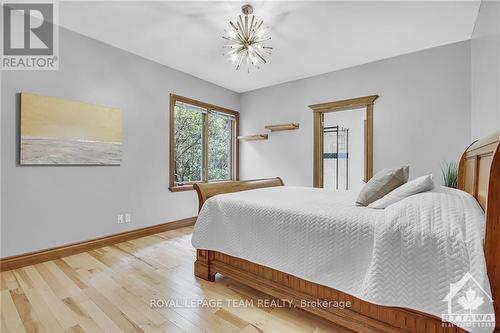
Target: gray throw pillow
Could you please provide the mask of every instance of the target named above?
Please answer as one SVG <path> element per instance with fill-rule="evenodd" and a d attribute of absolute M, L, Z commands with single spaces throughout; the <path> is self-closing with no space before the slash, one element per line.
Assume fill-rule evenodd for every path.
<path fill-rule="evenodd" d="M 392 169 L 386 169 L 382 170 L 373 176 L 364 186 L 360 192 L 356 201 L 356 205 L 363 206 L 367 206 L 371 203 L 381 198 L 398 187 L 407 182 L 409 175 L 409 166 Z"/>
<path fill-rule="evenodd" d="M 405 183 L 408 182 L 409 176 L 409 166 L 404 166 L 402 167 L 405 179 L 404 181 Z"/>

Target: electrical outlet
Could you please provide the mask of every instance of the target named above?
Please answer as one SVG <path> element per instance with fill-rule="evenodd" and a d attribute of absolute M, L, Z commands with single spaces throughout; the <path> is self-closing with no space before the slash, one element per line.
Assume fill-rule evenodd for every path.
<path fill-rule="evenodd" d="M 130 213 L 126 213 L 125 216 L 125 223 L 130 223 L 132 219 L 132 214 Z"/>
<path fill-rule="evenodd" d="M 117 223 L 120 224 L 124 223 L 124 215 L 122 214 L 118 214 L 117 217 Z"/>

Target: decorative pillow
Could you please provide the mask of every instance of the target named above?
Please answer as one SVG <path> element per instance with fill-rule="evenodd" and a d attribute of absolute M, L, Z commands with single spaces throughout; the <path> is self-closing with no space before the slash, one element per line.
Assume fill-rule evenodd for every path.
<path fill-rule="evenodd" d="M 406 183 L 408 181 L 409 177 L 409 166 L 403 166 L 402 169 L 403 167 L 403 171 L 405 179 L 404 182 Z"/>
<path fill-rule="evenodd" d="M 382 170 L 373 176 L 364 186 L 360 192 L 356 201 L 356 204 L 360 206 L 366 206 L 379 199 L 403 184 L 407 181 L 409 173 L 409 167 L 405 166 L 397 169 L 386 169 Z"/>
<path fill-rule="evenodd" d="M 405 198 L 413 195 L 419 193 L 428 191 L 434 188 L 434 183 L 432 179 L 432 174 L 430 174 L 425 176 L 419 177 L 397 188 L 380 199 L 368 205 L 369 208 L 382 209 L 387 207 Z"/>

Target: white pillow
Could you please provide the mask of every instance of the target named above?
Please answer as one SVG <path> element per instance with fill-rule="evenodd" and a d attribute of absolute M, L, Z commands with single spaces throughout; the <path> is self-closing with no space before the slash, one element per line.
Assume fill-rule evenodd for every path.
<path fill-rule="evenodd" d="M 400 186 L 384 196 L 380 199 L 375 201 L 368 205 L 369 208 L 382 209 L 387 207 L 405 198 L 415 194 L 428 191 L 434 188 L 434 183 L 432 179 L 432 174 L 427 175 L 419 177 L 411 181 Z"/>

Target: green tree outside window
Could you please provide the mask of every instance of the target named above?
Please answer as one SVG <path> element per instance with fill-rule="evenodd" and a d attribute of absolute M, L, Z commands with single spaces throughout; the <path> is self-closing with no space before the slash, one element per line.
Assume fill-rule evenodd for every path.
<path fill-rule="evenodd" d="M 176 103 L 174 111 L 174 175 L 176 185 L 181 185 L 203 181 L 216 181 L 229 180 L 232 178 L 233 139 L 233 124 L 235 120 L 232 116 L 222 113 L 201 108 L 183 103 Z M 206 119 L 207 143 L 204 142 L 204 122 Z M 207 167 L 206 176 L 203 167 L 205 158 L 207 159 L 206 163 Z M 207 147 L 206 155 L 204 155 L 204 147 Z"/>

